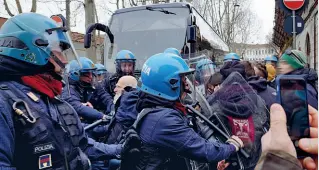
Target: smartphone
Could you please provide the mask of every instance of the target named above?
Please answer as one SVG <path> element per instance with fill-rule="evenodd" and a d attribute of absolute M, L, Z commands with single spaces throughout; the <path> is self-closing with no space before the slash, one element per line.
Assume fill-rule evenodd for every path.
<path fill-rule="evenodd" d="M 304 138 L 309 138 L 310 136 L 309 118 L 307 98 L 307 93 L 306 82 L 302 76 L 294 75 L 281 75 L 276 79 L 277 87 L 277 102 L 281 104 L 284 109 L 286 113 L 287 119 L 287 127 L 288 133 L 296 149 L 298 158 L 302 158 L 310 155 L 309 154 L 301 150 L 298 146 L 299 139 Z"/>

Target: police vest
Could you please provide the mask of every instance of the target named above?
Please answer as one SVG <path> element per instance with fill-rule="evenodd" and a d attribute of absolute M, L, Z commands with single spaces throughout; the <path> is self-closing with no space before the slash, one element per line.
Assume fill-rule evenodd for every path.
<path fill-rule="evenodd" d="M 144 108 L 138 115 L 136 120 L 130 129 L 126 132 L 125 137 L 125 141 L 121 156 L 122 162 L 121 160 L 121 165 L 120 170 L 132 170 L 153 169 L 157 169 L 166 170 L 170 162 L 170 157 L 162 153 L 163 151 L 162 149 L 144 144 L 141 140 L 138 134 L 140 124 L 143 120 L 154 108 Z M 162 108 L 161 106 L 156 108 Z"/>
<path fill-rule="evenodd" d="M 87 139 L 85 135 L 84 130 L 76 113 L 72 107 L 67 103 L 58 99 L 48 100 L 45 105 L 49 108 L 55 108 L 56 119 L 51 115 L 32 105 L 35 105 L 28 96 L 9 82 L 5 82 L 0 84 L 0 95 L 2 95 L 6 102 L 11 106 L 10 110 L 13 116 L 15 132 L 15 142 L 14 165 L 19 169 L 32 170 L 43 169 L 62 170 L 66 169 L 71 170 L 86 170 L 90 169 L 90 162 L 87 156 L 81 150 L 87 147 Z"/>

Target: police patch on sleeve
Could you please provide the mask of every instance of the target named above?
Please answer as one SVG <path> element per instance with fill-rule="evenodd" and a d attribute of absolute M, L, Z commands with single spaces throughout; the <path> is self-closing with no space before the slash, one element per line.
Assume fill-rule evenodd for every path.
<path fill-rule="evenodd" d="M 38 153 L 44 152 L 52 150 L 56 149 L 55 148 L 52 143 L 48 143 L 44 144 L 38 145 L 34 147 L 34 152 L 35 154 Z"/>
<path fill-rule="evenodd" d="M 52 167 L 51 154 L 45 154 L 47 155 L 43 155 L 39 157 L 39 169 L 42 169 Z"/>

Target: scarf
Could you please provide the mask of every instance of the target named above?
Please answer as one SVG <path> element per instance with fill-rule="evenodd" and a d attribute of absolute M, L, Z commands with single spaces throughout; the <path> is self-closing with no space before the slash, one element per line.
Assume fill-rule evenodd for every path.
<path fill-rule="evenodd" d="M 23 76 L 21 79 L 24 84 L 38 91 L 43 94 L 47 95 L 49 98 L 53 98 L 57 95 L 60 95 L 62 92 L 62 82 L 53 78 L 53 76 L 49 74 L 36 74 L 38 75 L 28 76 Z"/>

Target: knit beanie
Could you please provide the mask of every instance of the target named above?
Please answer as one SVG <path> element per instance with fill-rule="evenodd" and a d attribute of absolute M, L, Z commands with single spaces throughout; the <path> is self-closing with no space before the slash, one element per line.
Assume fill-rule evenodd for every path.
<path fill-rule="evenodd" d="M 307 62 L 306 55 L 302 52 L 298 50 L 291 50 L 291 54 L 284 53 L 281 57 L 280 60 L 282 61 L 286 61 L 292 68 L 296 70 L 297 69 L 304 68 Z"/>

